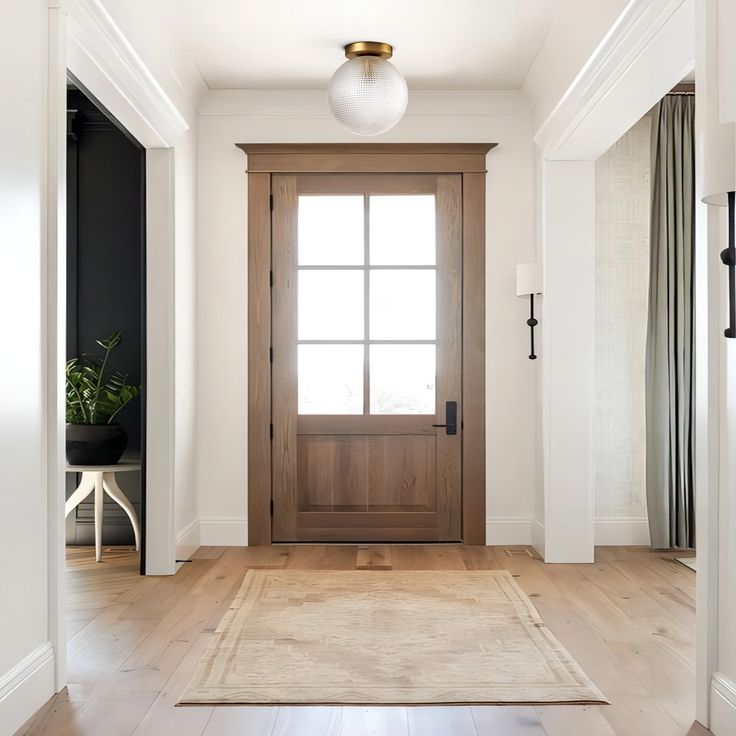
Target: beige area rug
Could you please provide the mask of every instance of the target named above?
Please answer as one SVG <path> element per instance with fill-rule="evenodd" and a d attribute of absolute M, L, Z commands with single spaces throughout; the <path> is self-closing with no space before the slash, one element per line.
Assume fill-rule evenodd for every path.
<path fill-rule="evenodd" d="M 683 565 L 696 572 L 697 570 L 696 561 L 696 557 L 692 556 L 694 557 L 675 558 L 675 560 Z"/>
<path fill-rule="evenodd" d="M 595 703 L 607 701 L 574 660 L 550 632 L 531 603 L 507 571 L 249 571 L 240 590 L 221 621 L 179 704 L 416 704 Z"/>

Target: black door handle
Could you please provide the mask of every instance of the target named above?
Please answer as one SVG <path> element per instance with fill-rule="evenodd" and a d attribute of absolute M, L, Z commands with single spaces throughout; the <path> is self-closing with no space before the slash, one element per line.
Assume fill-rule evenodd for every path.
<path fill-rule="evenodd" d="M 457 401 L 446 401 L 446 424 L 434 424 L 431 426 L 438 428 L 446 428 L 446 435 L 457 435 Z"/>

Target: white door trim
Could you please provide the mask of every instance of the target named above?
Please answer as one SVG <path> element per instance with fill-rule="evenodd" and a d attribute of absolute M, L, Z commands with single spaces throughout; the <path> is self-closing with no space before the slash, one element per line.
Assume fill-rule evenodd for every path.
<path fill-rule="evenodd" d="M 45 388 L 44 392 L 45 472 L 47 494 L 48 636 L 52 649 L 55 690 L 61 689 L 66 681 L 65 569 L 65 388 L 64 367 L 66 353 L 66 19 L 59 7 L 50 7 L 48 21 L 47 167 L 46 188 L 45 243 L 43 258 L 44 297 L 42 334 L 45 338 L 43 346 Z"/>
<path fill-rule="evenodd" d="M 703 91 L 705 59 L 695 60 L 695 32 L 704 34 L 702 8 L 712 5 L 713 0 L 698 6 L 694 0 L 632 0 L 535 136 L 539 150 L 542 178 L 547 160 L 583 161 L 596 159 L 694 67 L 697 88 Z M 707 726 L 710 718 L 711 685 L 716 663 L 717 643 L 719 420 L 719 364 L 722 345 L 718 288 L 719 266 L 712 254 L 717 253 L 718 212 L 699 204 L 696 217 L 696 258 L 697 264 L 696 309 L 699 328 L 696 340 L 696 409 L 697 534 L 698 543 L 696 705 L 696 719 Z M 560 399 L 543 356 L 543 404 Z M 554 302 L 554 296 L 545 283 L 544 305 Z M 547 527 L 551 519 L 545 519 L 546 552 L 552 537 Z M 543 233 L 542 251 L 546 259 L 557 257 L 554 252 L 546 252 Z M 588 499 L 586 488 L 577 491 L 583 504 Z M 570 330 L 579 327 L 572 321 Z M 550 440 L 543 438 L 545 449 Z"/>
<path fill-rule="evenodd" d="M 694 68 L 694 37 L 692 31 L 694 15 L 694 0 L 631 0 L 546 120 L 541 123 L 534 136 L 534 141 L 547 158 L 566 160 L 597 159 L 662 97 L 662 90 L 668 91 Z M 643 69 L 647 69 L 647 77 L 637 73 Z"/>
<path fill-rule="evenodd" d="M 44 306 L 46 479 L 47 486 L 49 639 L 54 653 L 54 686 L 57 691 L 66 685 L 66 631 L 64 620 L 65 533 L 64 522 L 64 378 L 66 315 L 66 79 L 68 70 L 146 148 L 147 267 L 146 272 L 149 305 L 147 333 L 147 486 L 156 490 L 146 496 L 146 567 L 148 574 L 174 574 L 175 542 L 173 527 L 174 481 L 174 202 L 174 142 L 189 125 L 126 40 L 98 0 L 49 0 L 48 119 L 46 199 L 45 302 Z"/>

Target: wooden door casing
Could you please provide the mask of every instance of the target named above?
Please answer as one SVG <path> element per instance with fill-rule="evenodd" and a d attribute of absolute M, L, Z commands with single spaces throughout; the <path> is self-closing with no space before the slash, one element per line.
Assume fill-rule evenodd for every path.
<path fill-rule="evenodd" d="M 461 430 L 454 437 L 431 425 L 445 422 L 445 401 L 458 402 L 458 427 L 462 427 L 462 176 L 450 175 L 276 175 L 272 177 L 273 210 L 272 215 L 272 324 L 273 508 L 272 539 L 278 541 L 458 541 L 462 539 Z M 416 415 L 297 415 L 297 205 L 300 194 L 332 194 L 431 193 L 435 196 L 437 260 L 436 414 Z M 363 338 L 366 365 L 370 341 L 367 332 Z M 367 275 L 368 258 L 362 268 Z M 366 367 L 366 392 L 369 381 Z"/>
<path fill-rule="evenodd" d="M 462 235 L 463 287 L 462 344 L 463 435 L 462 456 L 462 537 L 464 545 L 482 545 L 486 543 L 485 350 L 485 268 L 488 155 L 496 143 L 348 144 L 269 144 L 244 142 L 235 144 L 246 156 L 245 175 L 247 182 L 247 291 L 248 295 L 247 410 L 247 485 L 242 489 L 247 501 L 247 545 L 268 545 L 272 543 L 272 453 L 273 429 L 271 355 L 272 312 L 271 297 L 273 273 L 271 259 L 272 225 L 271 219 L 272 179 L 275 175 L 302 172 L 314 174 L 381 172 L 410 176 L 420 173 L 457 173 L 462 181 L 463 230 Z"/>

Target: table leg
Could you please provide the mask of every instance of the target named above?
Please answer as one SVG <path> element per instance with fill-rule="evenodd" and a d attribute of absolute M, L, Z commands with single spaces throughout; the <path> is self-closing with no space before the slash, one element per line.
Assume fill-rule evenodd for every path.
<path fill-rule="evenodd" d="M 125 510 L 133 526 L 136 546 L 136 550 L 140 551 L 140 528 L 136 512 L 133 506 L 117 483 L 114 472 L 103 473 L 103 478 L 104 488 L 108 495 Z"/>
<path fill-rule="evenodd" d="M 93 473 L 83 472 L 81 481 L 79 485 L 71 495 L 65 502 L 65 517 L 67 517 L 95 488 Z"/>
<path fill-rule="evenodd" d="M 96 561 L 101 562 L 101 543 L 103 519 L 103 506 L 104 502 L 103 485 L 103 473 L 94 472 L 95 494 L 94 514 L 95 520 L 95 545 Z"/>

